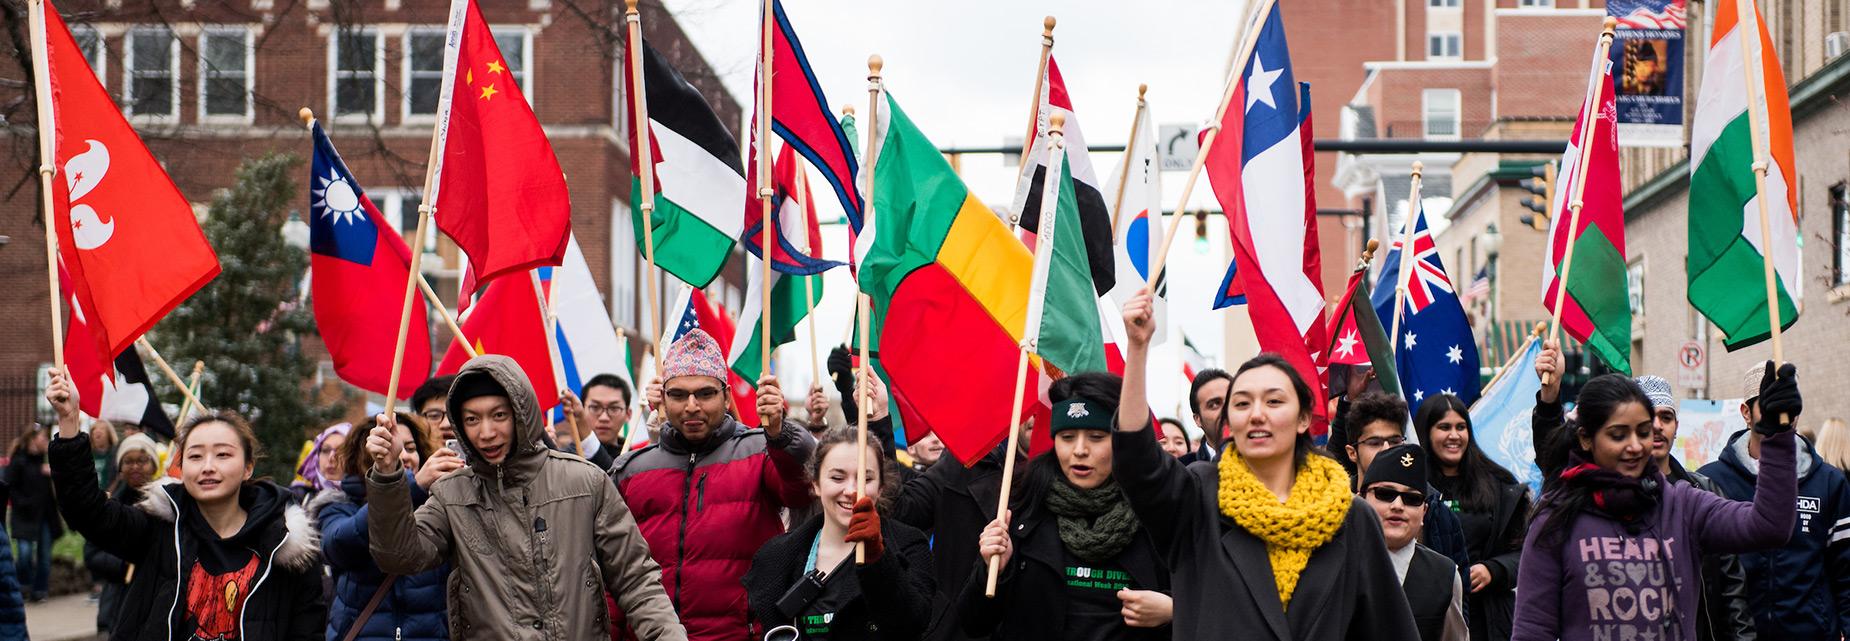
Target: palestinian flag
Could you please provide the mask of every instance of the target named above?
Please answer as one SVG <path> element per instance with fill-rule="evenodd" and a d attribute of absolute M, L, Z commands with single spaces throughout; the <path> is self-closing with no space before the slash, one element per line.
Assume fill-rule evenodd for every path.
<path fill-rule="evenodd" d="M 812 263 L 825 262 L 813 254 L 820 254 L 819 229 L 811 195 L 804 184 L 801 198 L 797 198 L 795 173 L 803 170 L 790 145 L 786 144 L 779 154 L 774 170 L 773 183 L 775 187 L 773 218 L 778 227 L 773 236 L 782 240 L 784 246 L 773 252 L 774 261 L 805 262 Z M 748 251 L 745 256 L 748 285 L 740 320 L 730 344 L 730 369 L 744 381 L 755 382 L 762 376 L 763 333 L 762 328 L 764 273 L 762 260 Z M 823 277 L 819 274 L 797 275 L 773 269 L 771 275 L 771 303 L 772 349 L 794 340 L 796 326 L 822 296 Z M 806 239 L 806 248 L 798 248 L 788 242 L 790 238 Z"/>
<path fill-rule="evenodd" d="M 658 267 L 696 287 L 705 287 L 717 275 L 741 234 L 746 203 L 746 183 L 739 159 L 738 144 L 696 88 L 667 63 L 645 40 L 642 65 L 649 118 L 649 144 L 655 191 L 652 218 L 655 261 Z M 639 154 L 632 153 L 631 217 L 639 251 L 643 251 Z M 643 149 L 632 131 L 631 150 Z M 627 84 L 629 65 L 624 65 Z"/>
<path fill-rule="evenodd" d="M 1797 320 L 1802 282 L 1797 231 L 1797 193 L 1792 188 L 1796 175 L 1789 99 L 1784 77 L 1771 40 L 1757 9 L 1738 0 L 1718 0 L 1691 137 L 1687 270 L 1689 302 L 1722 331 L 1726 348 L 1731 351 L 1763 341 L 1771 335 L 1764 264 L 1771 259 L 1776 271 L 1777 314 L 1783 330 Z M 1758 189 L 1753 164 L 1762 156 L 1769 160 L 1763 195 Z M 1770 239 L 1761 234 L 1761 198 L 1765 200 Z M 1750 110 L 1757 113 L 1764 129 L 1755 135 Z"/>
<path fill-rule="evenodd" d="M 1020 343 L 1027 325 L 1032 257 L 996 215 L 971 193 L 938 150 L 888 95 L 874 125 L 882 134 L 867 152 L 869 207 L 855 244 L 860 290 L 873 299 L 871 348 L 884 370 L 909 436 L 935 431 L 958 460 L 972 465 L 1006 437 Z M 1037 379 L 1025 386 L 1024 416 L 1039 408 Z"/>
<path fill-rule="evenodd" d="M 1555 311 L 1560 290 L 1565 289 L 1565 307 L 1560 310 L 1562 328 L 1575 339 L 1582 342 L 1611 368 L 1630 375 L 1631 327 L 1618 144 L 1615 132 L 1617 111 L 1611 61 L 1596 56 L 1574 133 L 1560 163 L 1561 175 L 1568 177 L 1568 183 L 1557 189 L 1551 208 L 1550 237 L 1547 259 L 1543 261 L 1543 302 L 1547 310 Z M 1572 269 L 1564 288 L 1559 284 L 1558 271 L 1571 245 L 1574 258 Z M 1579 227 L 1569 230 L 1574 215 L 1569 206 L 1576 190 L 1580 191 Z M 1586 169 L 1580 169 L 1583 139 L 1588 147 Z M 1600 96 L 1598 104 L 1590 102 L 1596 90 Z M 1584 173 L 1578 186 L 1573 178 Z"/>
<path fill-rule="evenodd" d="M 1037 123 L 1036 137 L 1028 158 L 1023 159 L 1022 174 L 1012 206 L 1020 215 L 1019 226 L 1032 247 L 1033 235 L 1038 234 L 1043 182 L 1051 164 L 1048 130 L 1051 116 L 1056 113 L 1065 115 L 1063 134 L 1068 178 L 1078 206 L 1078 223 L 1070 229 L 1080 229 L 1095 291 L 1101 296 L 1112 290 L 1117 276 L 1111 215 L 1101 189 L 1099 179 L 1091 164 L 1085 140 L 1057 64 L 1050 55 Z"/>

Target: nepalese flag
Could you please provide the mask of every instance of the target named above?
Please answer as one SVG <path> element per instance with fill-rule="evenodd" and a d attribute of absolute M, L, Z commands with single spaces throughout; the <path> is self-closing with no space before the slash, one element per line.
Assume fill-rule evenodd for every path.
<path fill-rule="evenodd" d="M 1092 283 L 1097 294 L 1104 295 L 1112 290 L 1116 278 L 1112 222 L 1098 177 L 1091 164 L 1084 136 L 1056 61 L 1050 56 L 1047 63 L 1047 73 L 1036 125 L 1036 138 L 1027 157 L 1023 161 L 1011 210 L 1019 214 L 1019 228 L 1031 249 L 1038 229 L 1044 180 L 1048 172 L 1050 141 L 1048 131 L 1052 115 L 1058 113 L 1065 116 L 1063 134 L 1068 178 L 1078 204 L 1078 225 L 1069 228 L 1082 232 L 1086 259 L 1090 267 Z"/>
<path fill-rule="evenodd" d="M 774 164 L 772 180 L 775 192 L 772 200 L 773 238 L 776 245 L 772 250 L 773 270 L 784 274 L 815 275 L 844 263 L 820 258 L 822 246 L 814 201 L 806 183 L 799 183 L 798 176 L 805 168 L 795 152 L 795 146 L 787 143 L 781 149 Z M 744 216 L 745 231 L 740 239 L 751 256 L 762 258 L 763 212 L 758 200 L 754 197 L 747 204 Z"/>
<path fill-rule="evenodd" d="M 1395 342 L 1395 362 L 1402 389 L 1413 409 L 1430 394 L 1454 394 L 1468 404 L 1476 400 L 1480 393 L 1480 362 L 1476 344 L 1464 311 L 1448 278 L 1419 203 L 1413 203 L 1414 213 L 1405 224 L 1414 225 L 1413 244 L 1414 260 L 1402 274 L 1402 241 L 1396 241 L 1381 264 L 1380 278 L 1371 299 L 1378 317 L 1392 328 L 1397 282 L 1405 282 L 1405 297 Z"/>
<path fill-rule="evenodd" d="M 379 311 L 401 309 L 410 267 L 410 248 L 359 186 L 319 122 L 310 126 L 313 151 L 310 166 L 309 208 L 311 295 L 318 330 L 341 379 L 361 389 L 382 394 L 388 389 L 398 326 Z M 429 376 L 432 354 L 425 306 L 421 302 L 412 306 L 403 364 L 396 389 L 406 398 Z"/>
<path fill-rule="evenodd" d="M 775 24 L 772 33 L 772 130 L 818 169 L 838 197 L 851 226 L 859 228 L 864 207 L 861 194 L 855 187 L 854 178 L 858 171 L 854 137 L 841 123 L 836 121 L 812 69 L 802 45 L 786 15 L 781 0 L 772 0 Z"/>
<path fill-rule="evenodd" d="M 666 327 L 658 345 L 665 349 L 694 329 L 701 329 L 713 338 L 723 353 L 730 354 L 737 323 L 722 309 L 712 304 L 702 290 L 685 285 L 669 310 L 669 318 L 675 320 L 675 324 Z M 729 368 L 726 381 L 732 400 L 732 413 L 741 423 L 756 428 L 760 420 L 756 411 L 756 396 L 752 381 L 746 381 Z"/>
<path fill-rule="evenodd" d="M 74 292 L 68 270 L 60 265 L 59 273 L 61 294 L 70 305 L 70 321 L 66 331 L 64 348 L 67 374 L 78 389 L 81 412 L 97 419 L 119 423 L 133 423 L 171 439 L 176 428 L 153 392 L 149 377 L 136 349 L 132 346 L 124 350 L 111 361 L 96 351 L 96 343 L 87 314 Z"/>
<path fill-rule="evenodd" d="M 1308 104 L 1302 102 L 1302 90 L 1293 77 L 1281 11 L 1274 5 L 1255 34 L 1251 56 L 1238 77 L 1220 126 L 1219 138 L 1210 146 L 1205 167 L 1218 200 L 1227 214 L 1237 271 L 1236 282 L 1247 296 L 1249 313 L 1262 350 L 1277 353 L 1293 365 L 1305 380 L 1322 381 L 1321 369 L 1325 303 L 1318 276 L 1307 259 L 1306 244 L 1317 240 L 1313 217 L 1307 219 L 1305 140 L 1302 131 Z M 1317 384 L 1314 410 L 1319 419 L 1325 415 L 1323 386 Z"/>

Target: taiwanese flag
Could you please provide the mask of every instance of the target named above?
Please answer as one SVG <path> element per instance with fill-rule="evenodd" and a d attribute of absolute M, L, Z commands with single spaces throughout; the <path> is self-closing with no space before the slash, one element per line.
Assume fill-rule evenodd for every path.
<path fill-rule="evenodd" d="M 311 125 L 312 144 L 309 216 L 312 302 L 317 325 L 339 378 L 361 389 L 382 394 L 388 390 L 398 326 L 379 311 L 399 309 L 403 305 L 404 285 L 409 277 L 411 253 L 403 239 L 364 193 L 318 122 Z M 425 306 L 417 303 L 412 306 L 403 364 L 396 390 L 405 399 L 428 377 L 432 357 Z"/>
<path fill-rule="evenodd" d="M 51 189 L 52 219 L 48 226 L 58 234 L 60 261 L 69 274 L 75 309 L 82 309 L 98 355 L 118 355 L 182 301 L 217 275 L 221 269 L 190 205 L 140 139 L 96 77 L 55 8 L 47 1 L 42 8 L 51 108 L 38 123 L 54 131 L 54 176 Z"/>
<path fill-rule="evenodd" d="M 570 204 L 564 175 L 539 123 L 495 43 L 490 28 L 472 0 L 452 0 L 446 50 L 445 84 L 440 101 L 438 121 L 447 125 L 438 131 L 438 172 L 429 197 L 435 204 L 435 222 L 469 257 L 469 283 L 480 283 L 540 266 L 559 266 L 564 258 L 570 230 Z"/>
<path fill-rule="evenodd" d="M 558 404 L 559 390 L 537 276 L 529 271 L 516 273 L 490 281 L 461 324 L 463 335 L 470 338 L 477 354 L 496 354 L 506 356 L 516 361 L 534 388 L 543 412 Z M 437 369 L 437 375 L 455 374 L 470 357 L 462 345 L 452 342 Z"/>

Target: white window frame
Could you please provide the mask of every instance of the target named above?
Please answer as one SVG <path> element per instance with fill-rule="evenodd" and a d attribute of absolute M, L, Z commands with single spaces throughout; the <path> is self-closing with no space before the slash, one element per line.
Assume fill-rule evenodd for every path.
<path fill-rule="evenodd" d="M 1461 33 L 1452 31 L 1428 32 L 1427 37 L 1427 60 L 1455 60 L 1462 59 L 1463 53 L 1463 38 Z M 1447 52 L 1446 44 L 1456 45 L 1455 51 Z M 1434 52 L 1435 44 L 1439 45 L 1440 54 Z"/>
<path fill-rule="evenodd" d="M 172 30 L 162 27 L 137 27 L 128 31 L 124 37 L 124 53 L 122 101 L 122 109 L 132 118 L 145 121 L 151 120 L 160 121 L 179 118 L 181 112 L 180 103 L 179 35 Z M 170 84 L 169 89 L 171 105 L 170 111 L 165 113 L 139 113 L 135 111 L 134 83 L 136 70 L 134 63 L 136 35 L 166 31 L 170 37 L 167 57 L 169 64 Z"/>
<path fill-rule="evenodd" d="M 1519 8 L 1555 8 L 1555 0 L 1519 0 L 1518 5 Z"/>
<path fill-rule="evenodd" d="M 638 275 L 640 269 L 634 234 L 632 230 L 632 212 L 627 199 L 613 198 L 610 222 L 610 243 L 609 250 L 611 269 L 609 305 L 614 323 L 636 334 L 642 334 L 638 331 L 637 304 L 637 289 L 641 284 Z"/>
<path fill-rule="evenodd" d="M 1427 4 L 1428 8 L 1445 9 L 1458 9 L 1462 8 L 1462 4 L 1461 0 L 1428 0 Z"/>
<path fill-rule="evenodd" d="M 1463 120 L 1462 115 L 1462 95 L 1460 90 L 1443 88 L 1430 88 L 1422 90 L 1422 138 L 1430 140 L 1455 140 L 1460 139 Z M 1436 96 L 1449 94 L 1452 98 L 1453 133 L 1440 135 L 1432 133 L 1433 115 L 1432 104 Z"/>
<path fill-rule="evenodd" d="M 399 103 L 401 123 L 410 124 L 434 124 L 436 114 L 417 114 L 412 111 L 412 59 L 413 55 L 412 40 L 413 36 L 446 35 L 446 27 L 426 25 L 407 29 L 401 38 L 403 58 L 400 64 L 402 93 Z M 513 26 L 495 27 L 491 25 L 491 33 L 497 38 L 517 34 L 521 40 L 521 69 L 513 74 L 518 78 L 518 85 L 530 108 L 536 105 L 532 93 L 534 70 L 532 52 L 534 39 L 532 30 L 524 26 Z"/>
<path fill-rule="evenodd" d="M 204 30 L 198 35 L 197 48 L 197 118 L 201 123 L 251 124 L 254 120 L 254 80 L 255 74 L 254 35 L 250 27 L 211 27 Z M 210 84 L 208 77 L 207 39 L 214 37 L 241 36 L 244 44 L 244 114 L 208 114 L 207 90 Z"/>
<path fill-rule="evenodd" d="M 403 189 L 379 189 L 367 191 L 366 196 L 375 202 L 385 223 L 402 238 L 415 233 L 416 218 L 418 214 L 415 207 L 407 208 L 407 199 L 421 198 L 421 192 Z M 435 252 L 437 244 L 437 231 L 435 225 L 429 225 L 420 248 L 426 253 Z"/>
<path fill-rule="evenodd" d="M 374 37 L 374 103 L 370 112 L 364 114 L 354 113 L 341 113 L 338 107 L 338 95 L 340 42 L 344 31 L 336 28 L 328 34 L 327 47 L 327 111 L 332 122 L 356 123 L 382 122 L 384 117 L 385 71 L 384 57 L 385 37 L 377 28 L 364 27 L 345 31 L 354 35 Z"/>
<path fill-rule="evenodd" d="M 627 153 L 631 128 L 633 127 L 632 117 L 628 112 L 627 96 L 629 92 L 627 67 L 628 63 L 626 44 L 620 42 L 615 45 L 617 50 L 613 63 L 613 127 L 616 139 L 623 141 Z"/>
<path fill-rule="evenodd" d="M 100 84 L 105 84 L 108 57 L 107 38 L 104 33 L 93 25 L 81 23 L 69 24 L 73 37 L 78 44 L 80 52 L 84 54 Z M 86 33 L 94 37 L 97 50 L 93 57 L 82 51 L 83 43 L 79 33 Z"/>

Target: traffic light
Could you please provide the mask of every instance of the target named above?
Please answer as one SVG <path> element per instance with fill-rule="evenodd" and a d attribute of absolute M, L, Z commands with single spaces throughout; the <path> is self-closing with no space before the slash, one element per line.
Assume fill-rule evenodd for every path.
<path fill-rule="evenodd" d="M 1520 221 L 1539 231 L 1548 230 L 1554 193 L 1556 173 L 1556 165 L 1553 160 L 1536 166 L 1531 169 L 1532 177 L 1519 181 L 1519 187 L 1533 195 L 1523 198 L 1522 205 L 1534 213 L 1521 215 Z"/>

